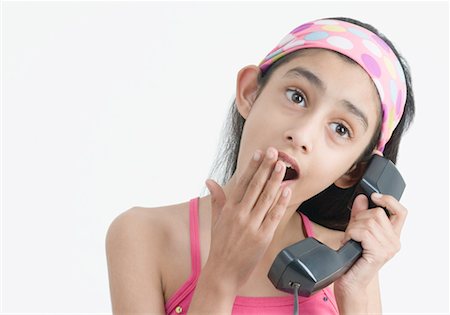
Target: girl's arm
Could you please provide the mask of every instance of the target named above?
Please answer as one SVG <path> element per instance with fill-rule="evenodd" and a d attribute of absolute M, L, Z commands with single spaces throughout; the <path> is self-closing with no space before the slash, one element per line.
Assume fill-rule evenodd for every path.
<path fill-rule="evenodd" d="M 400 236 L 407 214 L 407 209 L 391 196 L 387 195 L 372 194 L 371 198 L 378 207 L 368 210 L 368 199 L 363 195 L 358 195 L 353 205 L 350 221 L 344 235 L 343 244 L 350 239 L 361 242 L 363 253 L 361 258 L 340 278 L 334 284 L 335 293 L 339 309 L 341 314 L 381 314 L 381 305 L 378 278 L 378 270 L 400 250 Z M 386 216 L 383 206 L 391 213 L 390 217 Z"/>
<path fill-rule="evenodd" d="M 141 215 L 138 208 L 132 208 L 119 216 L 112 222 L 108 230 L 106 238 L 106 251 L 112 307 L 113 314 L 121 315 L 136 314 L 144 315 L 151 314 L 164 314 L 165 312 L 158 260 L 159 248 L 161 243 L 159 239 L 161 234 L 157 226 L 150 229 Z"/>
<path fill-rule="evenodd" d="M 361 290 L 358 292 L 348 292 L 342 288 L 334 288 L 335 295 L 339 310 L 341 314 L 382 314 L 382 308 L 378 276 L 377 274 L 369 284 L 365 290 Z"/>

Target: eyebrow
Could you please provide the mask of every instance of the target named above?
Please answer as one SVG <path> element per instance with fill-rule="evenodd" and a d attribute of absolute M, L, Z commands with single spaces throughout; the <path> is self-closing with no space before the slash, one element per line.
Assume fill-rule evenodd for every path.
<path fill-rule="evenodd" d="M 311 83 L 323 92 L 326 88 L 325 83 L 316 75 L 312 72 L 304 68 L 300 67 L 296 67 L 289 70 L 283 77 L 292 77 L 292 76 L 301 78 L 305 78 Z M 364 129 L 367 130 L 368 126 L 368 120 L 366 115 L 356 106 L 349 101 L 345 99 L 338 103 L 347 109 L 351 113 L 357 117 L 362 123 L 364 125 Z"/>
<path fill-rule="evenodd" d="M 357 120 L 360 120 L 364 126 L 364 129 L 367 130 L 368 126 L 368 120 L 365 114 L 357 107 L 353 104 L 347 100 L 343 100 L 339 103 L 341 104 L 349 111 L 359 119 Z"/>
<path fill-rule="evenodd" d="M 318 88 L 321 90 L 325 90 L 327 88 L 326 87 L 323 81 L 312 72 L 304 68 L 300 67 L 295 67 L 287 72 L 284 76 L 284 77 L 293 76 L 301 78 L 305 78 Z"/>

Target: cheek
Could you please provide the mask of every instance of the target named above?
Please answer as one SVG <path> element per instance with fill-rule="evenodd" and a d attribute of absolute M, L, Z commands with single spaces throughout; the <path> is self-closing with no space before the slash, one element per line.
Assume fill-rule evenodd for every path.
<path fill-rule="evenodd" d="M 350 169 L 357 157 L 356 152 L 353 154 L 347 154 L 344 156 L 340 156 L 335 152 L 328 154 L 323 154 L 315 160 L 314 173 L 313 178 L 315 178 L 319 185 L 323 185 L 327 187 L 337 180 L 342 176 Z"/>
<path fill-rule="evenodd" d="M 270 138 L 269 138 L 271 131 L 263 127 L 265 122 L 260 119 L 256 113 L 252 110 L 246 120 L 243 129 L 240 141 L 239 160 L 238 164 L 242 164 L 240 161 L 249 160 L 253 154 L 257 150 L 265 150 L 270 144 Z"/>
<path fill-rule="evenodd" d="M 259 142 L 268 143 L 268 141 L 274 138 L 276 134 L 280 132 L 276 127 L 284 124 L 281 123 L 282 119 L 277 111 L 273 107 L 275 106 L 266 106 L 263 104 L 257 104 L 255 103 L 244 125 L 243 138 L 248 138 L 252 142 Z"/>

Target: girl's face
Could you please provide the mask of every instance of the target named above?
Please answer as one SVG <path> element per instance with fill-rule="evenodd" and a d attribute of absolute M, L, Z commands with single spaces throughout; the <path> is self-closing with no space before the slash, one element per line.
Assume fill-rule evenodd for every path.
<path fill-rule="evenodd" d="M 246 120 L 242 136 L 236 172 L 241 173 L 247 166 L 256 149 L 265 150 L 269 147 L 273 147 L 294 159 L 298 165 L 300 173 L 298 178 L 289 184 L 293 192 L 291 202 L 300 203 L 315 195 L 333 183 L 341 187 L 352 185 L 345 176 L 365 149 L 374 135 L 381 112 L 379 100 L 376 89 L 370 77 L 359 65 L 350 62 L 333 52 L 321 49 L 307 49 L 302 54 L 277 68 L 256 99 L 254 86 L 258 70 L 255 66 L 242 69 L 238 78 L 236 102 L 240 113 Z"/>

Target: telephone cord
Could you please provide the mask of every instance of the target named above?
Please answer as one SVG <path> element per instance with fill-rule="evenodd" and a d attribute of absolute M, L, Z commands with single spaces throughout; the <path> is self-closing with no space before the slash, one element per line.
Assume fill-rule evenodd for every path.
<path fill-rule="evenodd" d="M 300 286 L 301 285 L 297 283 L 293 283 L 292 285 L 294 288 L 294 315 L 298 315 L 299 313 L 298 296 L 298 291 Z"/>

